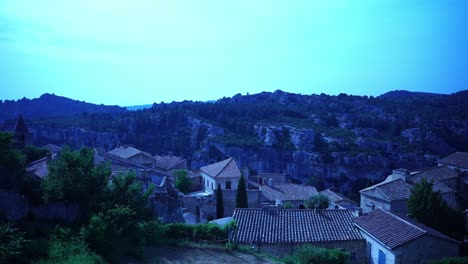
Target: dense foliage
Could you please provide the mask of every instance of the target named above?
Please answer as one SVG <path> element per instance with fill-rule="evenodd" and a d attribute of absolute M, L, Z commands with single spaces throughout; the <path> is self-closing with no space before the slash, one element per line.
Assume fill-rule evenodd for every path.
<path fill-rule="evenodd" d="M 236 193 L 236 208 L 248 208 L 248 199 L 247 195 L 246 184 L 243 176 L 241 176 L 239 180 L 238 187 Z"/>
<path fill-rule="evenodd" d="M 191 186 L 191 182 L 189 178 L 188 180 L 187 174 L 188 174 L 187 170 L 176 170 L 175 172 L 174 170 L 175 183 L 175 187 L 181 192 L 185 194 L 189 192 Z"/>
<path fill-rule="evenodd" d="M 320 195 L 315 195 L 304 201 L 304 206 L 309 209 L 326 209 L 328 208 L 330 203 L 330 199 L 326 196 L 319 194 Z"/>
<path fill-rule="evenodd" d="M 433 182 L 429 182 L 424 179 L 420 183 L 416 184 L 411 191 L 411 195 L 408 201 L 408 208 L 411 215 L 420 222 L 425 224 L 446 234 L 458 239 L 463 239 L 464 221 L 463 214 L 449 207 L 439 192 L 433 191 Z"/>
<path fill-rule="evenodd" d="M 312 264 L 310 263 L 319 264 L 345 264 L 350 254 L 346 252 L 339 249 L 329 249 L 319 248 L 309 245 L 305 245 L 295 250 L 293 255 L 285 258 L 284 262 L 288 264 Z"/>
<path fill-rule="evenodd" d="M 8 263 L 17 262 L 23 252 L 27 242 L 25 238 L 25 234 L 18 228 L 9 223 L 0 223 L 0 263 Z"/>

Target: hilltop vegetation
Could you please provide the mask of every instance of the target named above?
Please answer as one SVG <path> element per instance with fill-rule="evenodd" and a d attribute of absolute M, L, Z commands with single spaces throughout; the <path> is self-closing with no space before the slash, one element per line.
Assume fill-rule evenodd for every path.
<path fill-rule="evenodd" d="M 77 115 L 37 119 L 25 115 L 28 124 L 37 135 L 35 139 L 35 144 L 66 143 L 77 148 L 87 144 L 107 149 L 118 144 L 130 144 L 150 153 L 179 155 L 188 159 L 189 165 L 194 168 L 231 156 L 242 166 L 247 166 L 254 172 L 287 172 L 294 180 L 306 182 L 312 178 L 316 182 L 326 182 L 326 186 L 339 186 L 344 193 L 363 186 L 356 186 L 358 180 L 379 179 L 390 173 L 392 169 L 402 167 L 411 169 L 435 165 L 438 157 L 444 156 L 454 151 L 468 151 L 468 90 L 448 95 L 394 91 L 378 97 L 356 96 L 341 94 L 337 96 L 321 95 L 302 95 L 276 91 L 249 95 L 238 95 L 213 102 L 197 102 L 189 101 L 153 104 L 152 108 L 135 111 L 98 112 L 88 111 Z M 15 121 L 8 121 L 4 126 L 12 126 Z"/>

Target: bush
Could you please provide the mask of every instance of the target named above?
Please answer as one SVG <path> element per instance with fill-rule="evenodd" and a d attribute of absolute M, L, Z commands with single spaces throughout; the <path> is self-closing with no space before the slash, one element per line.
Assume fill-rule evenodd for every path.
<path fill-rule="evenodd" d="M 344 264 L 349 256 L 349 254 L 339 249 L 326 249 L 322 248 L 314 247 L 310 245 L 304 245 L 295 251 L 294 254 L 283 259 L 284 263 L 305 264 L 313 263 L 322 264 Z"/>
<path fill-rule="evenodd" d="M 16 262 L 23 253 L 24 248 L 27 242 L 24 237 L 25 234 L 11 224 L 9 223 L 2 223 L 0 226 L 0 263 L 4 262 L 9 263 Z"/>
<path fill-rule="evenodd" d="M 56 228 L 53 233 L 51 237 L 50 245 L 48 251 L 48 258 L 40 260 L 36 263 L 43 264 L 57 264 L 61 263 L 78 264 L 83 263 L 88 264 L 96 264 L 105 263 L 103 259 L 99 256 L 89 250 L 87 245 L 85 241 L 80 237 L 72 234 L 71 229 L 61 228 Z"/>
<path fill-rule="evenodd" d="M 466 257 L 462 257 L 444 258 L 440 260 L 430 261 L 429 260 L 428 264 L 464 264 L 468 263 L 468 256 L 464 256 Z"/>
<path fill-rule="evenodd" d="M 91 248 L 106 259 L 112 262 L 117 260 L 122 256 L 130 255 L 129 256 L 139 257 L 142 255 L 144 247 L 145 239 L 135 218 L 135 212 L 129 208 L 124 206 L 116 206 L 116 207 L 103 213 L 99 213 L 91 217 L 88 226 L 82 228 L 81 233 L 88 243 Z"/>
<path fill-rule="evenodd" d="M 141 231 L 144 236 L 145 244 L 146 245 L 155 245 L 160 244 L 166 241 L 168 239 L 167 238 L 164 225 L 160 223 L 161 222 L 157 220 L 153 220 L 151 221 L 146 221 L 138 223 L 138 227 Z"/>
<path fill-rule="evenodd" d="M 317 209 L 326 209 L 329 207 L 330 199 L 327 197 L 323 195 L 315 195 L 309 198 L 310 199 L 305 200 L 304 204 L 306 208 L 311 209 L 315 209 L 315 206 L 317 206 Z"/>

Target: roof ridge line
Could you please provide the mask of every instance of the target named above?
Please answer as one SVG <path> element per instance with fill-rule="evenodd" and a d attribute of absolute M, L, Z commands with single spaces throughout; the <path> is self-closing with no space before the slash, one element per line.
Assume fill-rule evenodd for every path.
<path fill-rule="evenodd" d="M 402 221 L 407 224 L 421 231 L 425 234 L 429 232 L 425 230 L 404 219 L 386 210 L 382 209 L 382 210 L 398 220 Z"/>

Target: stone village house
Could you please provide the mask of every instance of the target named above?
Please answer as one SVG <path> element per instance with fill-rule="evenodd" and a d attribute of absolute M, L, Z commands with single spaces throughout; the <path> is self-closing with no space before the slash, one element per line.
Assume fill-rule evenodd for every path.
<path fill-rule="evenodd" d="M 445 235 L 406 216 L 378 208 L 365 215 L 360 216 L 354 219 L 355 225 L 360 230 L 362 235 L 367 241 L 366 259 L 368 264 L 409 264 L 422 263 L 428 260 L 440 259 L 444 257 L 449 257 L 458 256 L 459 246 L 459 242 Z"/>
<path fill-rule="evenodd" d="M 222 190 L 237 190 L 238 185 L 241 175 L 241 173 L 233 158 L 228 158 L 228 159 L 212 164 L 202 167 L 201 168 L 202 185 L 205 192 L 206 192 L 212 195 L 217 188 L 219 183 Z M 247 179 L 245 179 L 246 183 L 247 185 Z"/>
<path fill-rule="evenodd" d="M 236 222 L 237 228 L 231 231 L 229 237 L 229 242 L 241 245 L 248 245 L 253 247 L 259 252 L 273 255 L 281 257 L 291 254 L 299 247 L 306 244 L 326 248 L 340 248 L 350 253 L 350 263 L 365 263 L 365 249 L 366 243 L 363 237 L 353 223 L 352 214 L 349 210 L 308 210 L 267 208 L 259 209 L 241 209 L 237 208 L 234 212 L 233 218 Z"/>

